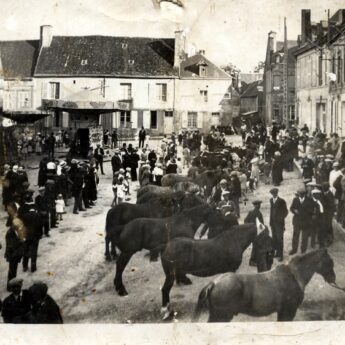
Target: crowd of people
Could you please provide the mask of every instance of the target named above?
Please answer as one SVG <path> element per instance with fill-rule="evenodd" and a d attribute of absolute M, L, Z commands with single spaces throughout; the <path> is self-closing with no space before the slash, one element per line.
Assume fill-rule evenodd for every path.
<path fill-rule="evenodd" d="M 345 151 L 337 134 L 333 134 L 328 138 L 318 130 L 311 134 L 306 125 L 299 129 L 293 125 L 288 129 L 274 123 L 269 130 L 261 123 L 249 127 L 244 121 L 241 127 L 242 147 L 233 147 L 219 127 L 212 127 L 208 135 L 203 135 L 198 131 L 184 130 L 162 138 L 157 149 L 150 148 L 145 129 L 141 129 L 138 136 L 138 145 L 124 143 L 119 148 L 116 130 L 111 136 L 108 130 L 103 132 L 103 144 L 89 151 L 88 160 L 78 160 L 67 155 L 66 160 L 57 160 L 54 156 L 54 149 L 48 148 L 47 155 L 40 160 L 37 183 L 39 194 L 35 197 L 23 165 L 6 165 L 3 181 L 3 203 L 8 214 L 5 257 L 9 263 L 8 290 L 13 289 L 11 281 L 15 282 L 18 264 L 22 261 L 24 271 L 28 270 L 30 260 L 32 273 L 37 270 L 37 255 L 39 240 L 43 235 L 49 236 L 50 229 L 58 227 L 73 196 L 74 200 L 73 214 L 78 213 L 94 206 L 97 198 L 98 173 L 105 174 L 103 166 L 106 148 L 115 148 L 111 158 L 113 199 L 111 206 L 130 200 L 134 190 L 134 185 L 141 187 L 151 184 L 160 186 L 164 175 L 185 173 L 192 179 L 209 169 L 208 160 L 216 164 L 216 169 L 226 172 L 228 177 L 220 180 L 206 196 L 206 201 L 213 206 L 235 226 L 241 217 L 239 204 L 248 202 L 247 194 L 254 191 L 262 183 L 271 184 L 270 219 L 271 236 L 267 228 L 254 241 L 250 264 L 257 266 L 259 272 L 270 270 L 275 256 L 281 262 L 284 257 L 284 241 L 285 219 L 290 211 L 293 215 L 293 235 L 290 254 L 307 251 L 310 239 L 310 248 L 329 246 L 333 240 L 332 216 L 345 226 Z M 305 188 L 298 189 L 289 209 L 284 199 L 279 196 L 279 186 L 283 180 L 283 172 L 294 170 L 294 161 L 299 164 Z M 260 208 L 262 200 L 254 200 L 252 210 L 243 218 L 245 223 L 265 223 Z M 18 238 L 18 219 L 24 223 L 35 223 L 25 243 Z M 50 139 L 56 146 L 56 137 L 52 134 Z"/>

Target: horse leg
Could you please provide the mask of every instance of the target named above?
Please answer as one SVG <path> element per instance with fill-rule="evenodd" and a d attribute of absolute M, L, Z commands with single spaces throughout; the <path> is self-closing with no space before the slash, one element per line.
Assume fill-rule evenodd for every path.
<path fill-rule="evenodd" d="M 118 256 L 116 251 L 116 247 L 114 239 L 113 241 L 112 239 L 110 243 L 111 245 L 111 256 L 114 261 Z"/>
<path fill-rule="evenodd" d="M 120 296 L 124 296 L 128 295 L 128 293 L 125 288 L 123 284 L 122 277 L 123 272 L 131 258 L 132 254 L 133 253 L 127 254 L 129 253 L 121 253 L 116 263 L 116 273 L 114 281 L 114 285 L 116 290 Z"/>
<path fill-rule="evenodd" d="M 162 265 L 166 276 L 164 284 L 162 288 L 162 306 L 161 310 L 162 318 L 163 320 L 167 320 L 171 315 L 172 312 L 169 310 L 170 296 L 170 292 L 172 287 L 174 283 L 175 278 L 173 270 L 170 264 L 165 262 L 162 259 Z"/>
<path fill-rule="evenodd" d="M 156 262 L 158 261 L 159 251 L 155 250 L 151 250 L 150 253 L 150 261 L 152 262 Z"/>
<path fill-rule="evenodd" d="M 109 238 L 107 234 L 105 237 L 105 257 L 106 261 L 111 261 L 111 256 L 109 250 L 110 239 Z"/>

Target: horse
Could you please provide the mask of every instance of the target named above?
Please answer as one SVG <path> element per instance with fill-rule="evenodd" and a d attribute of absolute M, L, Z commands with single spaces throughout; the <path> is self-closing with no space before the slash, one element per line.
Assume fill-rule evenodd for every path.
<path fill-rule="evenodd" d="M 176 191 L 170 190 L 170 192 L 159 193 L 151 192 L 147 192 L 143 195 L 139 196 L 141 197 L 137 199 L 137 204 L 141 204 L 149 202 L 151 200 L 156 199 L 160 200 L 161 204 L 165 206 L 168 206 L 172 204 L 182 206 L 183 202 L 183 201 L 188 194 L 189 199 L 190 198 L 199 198 L 201 204 L 203 202 L 201 198 L 194 194 L 190 194 L 182 190 L 180 191 Z"/>
<path fill-rule="evenodd" d="M 163 176 L 161 180 L 161 185 L 164 187 L 170 187 L 172 188 L 176 183 L 181 182 L 193 182 L 191 178 L 184 175 L 176 174 L 167 174 Z"/>
<path fill-rule="evenodd" d="M 170 291 L 174 283 L 175 276 L 190 274 L 201 277 L 206 277 L 227 272 L 234 272 L 238 269 L 242 262 L 242 254 L 257 236 L 257 226 L 253 224 L 236 225 L 231 229 L 210 240 L 194 240 L 190 238 L 177 238 L 170 240 L 161 256 L 161 262 L 166 277 L 162 290 L 162 309 L 163 319 L 167 319 L 171 313 L 169 310 L 170 296 Z"/>
<path fill-rule="evenodd" d="M 171 216 L 181 210 L 203 204 L 203 200 L 194 195 L 181 195 L 180 200 L 177 202 L 170 199 L 170 205 L 167 200 L 152 199 L 145 204 L 140 204 L 122 203 L 111 208 L 108 212 L 106 217 L 105 232 L 105 257 L 107 261 L 111 261 L 112 259 L 117 257 L 116 248 L 121 233 L 124 225 L 137 218 L 162 218 Z M 111 252 L 109 249 L 111 243 Z M 165 207 L 164 204 L 168 204 Z"/>
<path fill-rule="evenodd" d="M 335 284 L 336 277 L 333 261 L 326 249 L 318 249 L 305 254 L 293 256 L 287 264 L 280 264 L 274 270 L 262 273 L 254 274 L 239 274 L 227 273 L 217 278 L 205 286 L 200 292 L 193 319 L 194 321 L 198 320 L 203 309 L 207 308 L 209 311 L 209 322 L 228 322 L 232 320 L 234 316 L 240 313 L 258 317 L 265 316 L 277 312 L 277 321 L 292 321 L 296 314 L 297 310 L 303 301 L 305 288 L 315 273 L 321 275 L 328 284 Z"/>
<path fill-rule="evenodd" d="M 139 218 L 132 221 L 125 225 L 120 235 L 119 242 L 119 246 L 121 253 L 116 263 L 116 273 L 114 281 L 115 288 L 119 295 L 123 296 L 128 294 L 122 282 L 122 273 L 133 255 L 137 252 L 143 249 L 147 249 L 158 254 L 164 249 L 167 243 L 176 237 L 184 237 L 193 238 L 201 223 L 207 222 L 208 218 L 214 211 L 209 205 L 203 204 L 183 211 L 170 217 L 160 219 L 148 218 Z"/>
<path fill-rule="evenodd" d="M 174 191 L 174 192 L 183 191 L 187 193 L 196 193 L 194 194 L 201 192 L 200 187 L 194 183 L 189 181 L 185 182 L 177 182 L 173 187 L 173 188 L 154 185 L 147 185 L 140 188 L 137 193 L 137 200 L 147 193 L 151 193 L 160 194 L 162 195 L 169 194 Z"/>

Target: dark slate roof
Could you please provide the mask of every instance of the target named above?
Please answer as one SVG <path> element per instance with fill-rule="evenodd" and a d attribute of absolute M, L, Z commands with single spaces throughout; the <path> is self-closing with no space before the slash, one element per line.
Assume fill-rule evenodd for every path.
<path fill-rule="evenodd" d="M 4 78 L 29 78 L 33 76 L 34 70 L 36 63 L 38 54 L 39 44 L 39 40 L 31 40 L 27 41 L 0 41 L 0 53 L 1 63 L 3 71 L 2 71 Z"/>
<path fill-rule="evenodd" d="M 187 58 L 181 62 L 180 75 L 183 78 L 191 78 L 189 77 L 198 78 L 218 78 L 231 79 L 231 76 L 214 64 L 203 55 L 199 54 L 195 55 Z M 204 63 L 208 66 L 207 77 L 199 77 L 198 72 L 199 74 L 199 65 Z"/>
<path fill-rule="evenodd" d="M 241 98 L 253 97 L 257 97 L 259 93 L 262 93 L 262 91 L 258 91 L 258 86 L 262 86 L 263 88 L 263 81 L 261 80 L 257 80 L 259 81 L 256 81 L 247 85 L 245 91 L 242 93 Z"/>
<path fill-rule="evenodd" d="M 52 40 L 50 47 L 42 49 L 40 54 L 35 72 L 35 76 L 55 75 L 82 76 L 98 75 L 111 76 L 173 76 L 177 74 L 173 67 L 174 59 L 174 39 L 127 37 L 93 36 L 55 36 Z M 135 62 L 133 64 L 129 63 L 131 59 Z"/>

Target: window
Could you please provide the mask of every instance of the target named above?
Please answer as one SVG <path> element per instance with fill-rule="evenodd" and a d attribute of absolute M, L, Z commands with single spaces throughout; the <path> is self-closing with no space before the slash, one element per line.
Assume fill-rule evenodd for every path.
<path fill-rule="evenodd" d="M 295 105 L 291 105 L 289 106 L 288 107 L 288 111 L 289 119 L 291 120 L 295 120 Z"/>
<path fill-rule="evenodd" d="M 60 112 L 58 111 L 54 111 L 54 126 L 56 127 L 60 127 L 61 123 L 60 122 Z"/>
<path fill-rule="evenodd" d="M 294 89 L 295 87 L 295 76 L 293 75 L 289 75 L 288 78 L 288 88 L 290 89 Z"/>
<path fill-rule="evenodd" d="M 30 108 L 31 106 L 31 93 L 28 91 L 18 91 L 17 95 L 18 103 L 18 108 Z"/>
<path fill-rule="evenodd" d="M 150 127 L 153 129 L 156 129 L 157 127 L 157 111 L 150 111 L 150 120 L 151 118 L 150 125 L 151 123 Z"/>
<path fill-rule="evenodd" d="M 278 120 L 280 119 L 280 113 L 279 104 L 274 104 L 273 107 L 273 119 Z"/>
<path fill-rule="evenodd" d="M 121 88 L 121 96 L 123 100 L 130 100 L 132 97 L 132 84 L 130 83 L 122 83 L 120 84 Z"/>
<path fill-rule="evenodd" d="M 122 43 L 122 45 L 121 45 L 123 49 L 126 49 L 128 47 L 127 43 Z"/>
<path fill-rule="evenodd" d="M 197 112 L 188 112 L 188 127 L 197 127 Z"/>
<path fill-rule="evenodd" d="M 85 58 L 85 60 L 81 60 L 81 65 L 83 66 L 88 64 L 88 62 Z"/>
<path fill-rule="evenodd" d="M 204 102 L 208 102 L 208 91 L 206 90 L 200 90 L 200 95 L 202 98 Z"/>
<path fill-rule="evenodd" d="M 280 75 L 274 75 L 273 78 L 273 89 L 275 90 L 279 90 L 281 85 L 281 79 Z"/>
<path fill-rule="evenodd" d="M 341 52 L 342 51 L 338 50 L 337 67 L 337 83 L 341 83 L 342 69 L 342 61 Z"/>
<path fill-rule="evenodd" d="M 128 62 L 131 66 L 132 65 L 134 64 L 134 60 L 128 60 Z"/>
<path fill-rule="evenodd" d="M 59 99 L 60 97 L 60 83 L 56 82 L 51 82 L 50 85 L 50 93 L 51 99 Z"/>
<path fill-rule="evenodd" d="M 166 111 L 164 112 L 165 116 L 166 117 L 173 117 L 173 111 Z"/>
<path fill-rule="evenodd" d="M 219 116 L 220 115 L 219 112 L 212 112 L 212 116 Z"/>
<path fill-rule="evenodd" d="M 162 101 L 166 102 L 167 100 L 167 84 L 165 83 L 158 83 L 157 86 L 157 95 L 158 101 Z"/>
<path fill-rule="evenodd" d="M 204 65 L 200 65 L 199 68 L 199 76 L 202 77 L 206 77 L 207 73 L 207 67 Z"/>
<path fill-rule="evenodd" d="M 131 127 L 131 115 L 130 111 L 121 111 L 120 114 L 120 127 L 124 127 L 129 128 Z"/>

